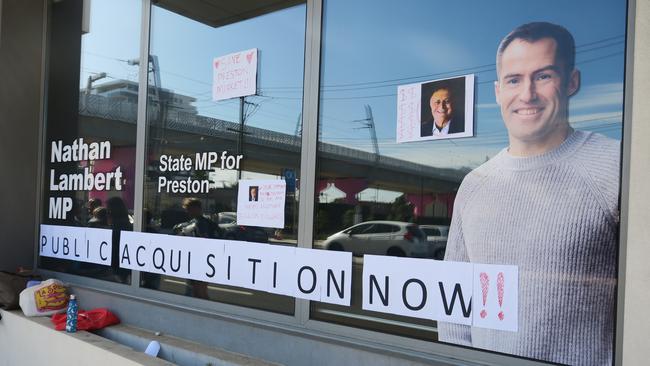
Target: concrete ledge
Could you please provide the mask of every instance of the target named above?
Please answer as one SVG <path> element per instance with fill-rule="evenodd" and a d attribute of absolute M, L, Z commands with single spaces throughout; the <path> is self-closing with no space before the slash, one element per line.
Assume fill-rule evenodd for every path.
<path fill-rule="evenodd" d="M 176 364 L 184 366 L 204 366 L 208 365 L 213 366 L 279 366 L 280 364 L 266 361 L 240 354 L 223 350 L 218 348 L 213 348 L 200 344 L 177 338 L 130 326 L 128 325 L 120 324 L 97 331 L 99 335 L 117 342 L 139 350 L 144 350 L 150 341 L 154 340 L 160 343 L 161 349 L 158 357 L 174 362 Z"/>
<path fill-rule="evenodd" d="M 243 355 L 164 335 L 157 335 L 153 332 L 121 324 L 102 329 L 96 334 L 84 331 L 69 333 L 54 330 L 49 317 L 25 317 L 21 311 L 8 311 L 0 310 L 0 356 L 0 366 L 31 365 L 61 365 L 126 366 L 142 365 L 147 366 L 167 366 L 171 365 L 192 366 L 274 366 L 281 365 Z M 158 358 L 151 357 L 143 353 L 151 340 L 155 340 L 162 345 Z"/>
<path fill-rule="evenodd" d="M 0 310 L 0 356 L 0 366 L 35 365 L 67 366 L 72 365 L 115 366 L 135 366 L 139 365 L 152 366 L 170 366 L 175 364 L 170 362 L 150 356 L 89 332 L 82 331 L 72 334 L 55 330 L 48 317 L 36 317 L 28 318 L 23 315 L 21 311 L 8 311 Z"/>

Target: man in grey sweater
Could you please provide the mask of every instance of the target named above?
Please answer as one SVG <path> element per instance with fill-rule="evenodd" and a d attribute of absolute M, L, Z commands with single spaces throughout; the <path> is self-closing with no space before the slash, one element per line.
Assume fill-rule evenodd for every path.
<path fill-rule="evenodd" d="M 502 40 L 497 53 L 497 75 L 495 93 L 509 136 L 509 147 L 469 174 L 461 184 L 456 198 L 445 260 L 492 264 L 517 265 L 519 270 L 519 308 L 517 333 L 439 322 L 439 340 L 541 360 L 574 365 L 610 365 L 613 360 L 613 340 L 618 226 L 618 209 L 620 142 L 597 134 L 573 130 L 568 122 L 568 99 L 580 89 L 580 73 L 574 68 L 575 48 L 573 37 L 565 28 L 549 23 L 530 23 L 518 27 Z"/>

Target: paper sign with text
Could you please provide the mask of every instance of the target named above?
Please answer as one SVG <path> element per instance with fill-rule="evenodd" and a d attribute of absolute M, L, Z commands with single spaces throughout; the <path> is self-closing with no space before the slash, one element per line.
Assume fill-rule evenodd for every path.
<path fill-rule="evenodd" d="M 238 189 L 237 222 L 238 225 L 276 228 L 284 228 L 285 210 L 286 184 L 285 180 L 240 180 Z"/>
<path fill-rule="evenodd" d="M 449 139 L 474 136 L 474 74 L 469 74 L 461 76 L 445 79 L 434 80 L 398 86 L 397 93 L 396 143 L 419 141 Z"/>
<path fill-rule="evenodd" d="M 212 64 L 213 74 L 212 97 L 213 101 L 223 100 L 233 98 L 247 96 L 256 94 L 257 65 L 258 55 L 257 48 L 229 54 L 215 58 Z"/>
<path fill-rule="evenodd" d="M 384 256 L 364 255 L 362 282 L 363 299 L 362 306 L 364 310 L 368 310 L 480 327 L 512 331 L 517 331 L 517 300 L 518 272 L 516 266 L 503 266 L 476 264 L 465 262 L 450 262 L 425 259 L 401 258 Z M 481 279 L 487 274 L 494 282 L 488 290 L 493 292 L 491 301 L 486 301 L 487 311 L 494 314 L 490 317 L 481 317 Z M 507 318 L 500 319 L 500 312 L 505 313 Z"/>
<path fill-rule="evenodd" d="M 338 252 L 300 248 L 296 248 L 295 261 L 296 261 L 295 276 L 298 285 L 296 289 L 295 297 L 342 305 L 350 305 L 351 281 L 349 277 L 351 274 L 352 253 L 348 252 Z"/>
<path fill-rule="evenodd" d="M 304 249 L 259 243 L 132 232 L 121 232 L 119 255 L 119 267 L 136 270 L 255 290 L 336 304 L 349 305 L 351 301 L 351 253 L 341 252 L 330 252 L 313 249 Z"/>
<path fill-rule="evenodd" d="M 410 84 L 408 85 L 398 86 L 397 97 L 397 124 L 396 137 L 397 143 L 416 140 L 420 138 L 421 94 L 421 89 L 420 84 Z"/>
<path fill-rule="evenodd" d="M 110 266 L 112 257 L 112 230 L 106 229 L 64 226 L 44 225 L 40 225 L 39 248 L 39 252 L 40 256 L 71 260 L 75 261 L 93 263 Z"/>
<path fill-rule="evenodd" d="M 434 305 L 431 297 L 434 293 L 434 286 L 435 270 L 426 259 L 412 259 L 383 256 L 365 255 L 363 265 L 363 309 L 413 317 L 421 317 L 421 314 L 432 314 Z"/>
<path fill-rule="evenodd" d="M 228 271 L 229 276 L 227 283 L 234 286 L 262 291 L 267 291 L 270 286 L 266 276 L 272 275 L 269 270 L 271 268 L 269 259 L 267 261 L 269 245 L 265 244 L 232 241 L 225 243 L 225 257 L 230 264 L 230 271 Z"/>
<path fill-rule="evenodd" d="M 474 285 L 474 291 L 473 298 L 475 299 L 474 306 L 475 311 L 473 325 L 477 327 L 510 331 L 516 332 L 518 328 L 518 267 L 510 265 L 500 265 L 474 264 L 474 273 L 473 277 Z"/>

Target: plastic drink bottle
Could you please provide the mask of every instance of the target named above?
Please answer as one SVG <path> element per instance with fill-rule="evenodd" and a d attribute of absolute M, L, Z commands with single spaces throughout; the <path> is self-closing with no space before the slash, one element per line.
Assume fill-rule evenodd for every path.
<path fill-rule="evenodd" d="M 148 345 L 145 351 L 145 355 L 146 354 L 153 357 L 157 357 L 161 347 L 160 343 L 156 341 L 151 341 Z"/>
<path fill-rule="evenodd" d="M 77 331 L 77 327 L 78 307 L 77 301 L 75 295 L 70 295 L 66 316 L 66 332 L 72 333 Z"/>

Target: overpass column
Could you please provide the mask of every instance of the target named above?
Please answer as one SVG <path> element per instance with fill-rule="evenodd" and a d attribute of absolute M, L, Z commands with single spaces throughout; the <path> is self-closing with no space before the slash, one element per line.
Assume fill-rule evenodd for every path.
<path fill-rule="evenodd" d="M 346 178 L 344 179 L 335 179 L 334 184 L 339 190 L 343 191 L 346 195 L 344 202 L 348 204 L 356 204 L 358 201 L 355 195 L 368 187 L 368 181 L 364 179 L 350 178 Z"/>
<path fill-rule="evenodd" d="M 447 217 L 451 218 L 453 213 L 454 199 L 455 201 L 456 193 L 454 192 L 448 192 L 444 193 L 439 193 L 435 195 L 435 200 L 437 201 L 445 204 L 447 208 Z"/>

